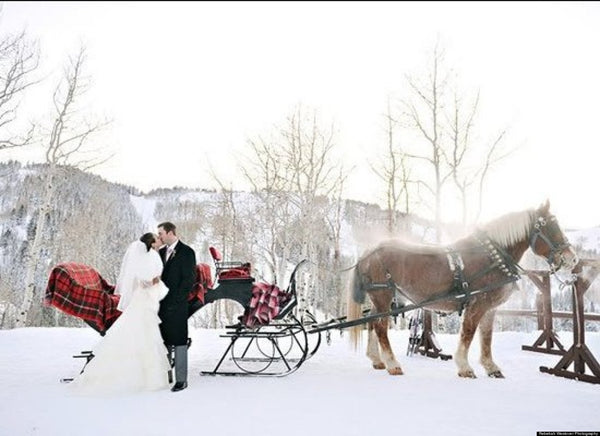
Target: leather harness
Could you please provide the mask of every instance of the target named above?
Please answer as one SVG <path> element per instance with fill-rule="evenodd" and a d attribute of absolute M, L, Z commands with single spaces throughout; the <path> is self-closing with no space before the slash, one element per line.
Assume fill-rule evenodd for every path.
<path fill-rule="evenodd" d="M 460 316 L 473 295 L 495 289 L 519 279 L 522 269 L 505 250 L 492 240 L 483 232 L 479 232 L 475 237 L 490 259 L 490 264 L 478 271 L 470 277 L 465 277 L 463 260 L 459 251 L 450 246 L 445 248 L 449 268 L 453 275 L 453 283 L 443 296 L 459 300 L 460 305 L 458 312 Z M 388 269 L 384 267 L 387 282 L 383 283 L 363 283 L 365 289 L 371 290 L 386 289 L 394 291 L 394 301 L 393 305 L 398 306 L 397 299 L 397 293 L 412 303 L 416 304 L 394 281 Z M 504 278 L 500 280 L 478 288 L 473 288 L 471 283 L 495 270 L 499 270 L 503 274 Z M 376 257 L 383 266 L 377 252 Z"/>

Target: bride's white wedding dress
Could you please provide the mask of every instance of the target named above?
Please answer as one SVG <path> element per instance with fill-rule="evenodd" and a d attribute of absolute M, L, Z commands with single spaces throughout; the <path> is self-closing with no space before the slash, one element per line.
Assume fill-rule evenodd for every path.
<path fill-rule="evenodd" d="M 149 282 L 155 277 L 160 276 L 163 266 L 158 253 L 154 249 L 147 250 L 145 244 L 138 240 L 130 245 L 124 258 L 115 292 L 121 295 L 118 308 L 123 312 L 92 351 L 94 357 L 85 367 L 83 372 L 71 384 L 72 391 L 79 394 L 118 394 L 150 390 L 166 389 L 168 385 L 168 372 L 170 368 L 166 350 L 159 328 L 160 319 L 158 316 L 159 302 L 169 291 L 161 280 L 157 285 L 144 286 L 144 282 Z"/>

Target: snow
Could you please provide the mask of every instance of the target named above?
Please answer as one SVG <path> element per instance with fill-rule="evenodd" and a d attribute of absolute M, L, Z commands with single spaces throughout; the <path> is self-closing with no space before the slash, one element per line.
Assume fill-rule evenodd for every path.
<path fill-rule="evenodd" d="M 591 228 L 569 231 L 565 231 L 565 233 L 571 243 L 574 244 L 580 245 L 582 249 L 586 250 L 595 251 L 600 251 L 600 227 L 595 227 Z"/>
<path fill-rule="evenodd" d="M 130 195 L 130 200 L 141 219 L 142 225 L 144 229 L 150 229 L 147 231 L 154 231 L 158 223 L 154 215 L 155 210 L 157 202 L 157 200 L 153 198 L 149 199 L 141 196 Z"/>
<path fill-rule="evenodd" d="M 0 405 L 0 435 L 159 435 L 174 434 L 245 435 L 318 435 L 437 434 L 448 436 L 482 435 L 491 436 L 521 435 L 532 436 L 538 431 L 600 431 L 600 416 L 596 411 L 600 386 L 541 373 L 538 366 L 555 366 L 560 356 L 521 351 L 521 345 L 533 343 L 541 332 L 504 332 L 495 334 L 493 347 L 496 360 L 507 379 L 489 379 L 478 364 L 478 337 L 474 340 L 470 355 L 471 363 L 479 379 L 458 379 L 454 362 L 417 356 L 406 357 L 407 330 L 390 330 L 390 338 L 405 372 L 404 376 L 390 376 L 384 371 L 372 370 L 362 348 L 356 352 L 351 349 L 346 337 L 333 330 L 331 345 L 323 343 L 317 353 L 294 373 L 284 377 L 247 377 L 199 376 L 200 371 L 213 369 L 227 344 L 220 330 L 191 329 L 193 342 L 189 356 L 189 388 L 181 392 L 160 391 L 108 398 L 74 396 L 59 378 L 76 376 L 83 364 L 83 359 L 73 359 L 73 355 L 94 345 L 101 338 L 90 328 L 25 328 L 0 331 Z M 438 334 L 437 338 L 446 353 L 453 354 L 458 335 Z M 597 359 L 600 354 L 600 333 L 587 332 L 585 340 Z M 571 333 L 561 332 L 561 340 L 567 348 L 572 342 Z"/>
<path fill-rule="evenodd" d="M 195 202 L 200 203 L 204 202 L 217 201 L 221 196 L 221 194 L 212 192 L 200 191 L 193 191 L 189 192 L 185 192 L 178 197 L 180 203 L 187 202 Z"/>

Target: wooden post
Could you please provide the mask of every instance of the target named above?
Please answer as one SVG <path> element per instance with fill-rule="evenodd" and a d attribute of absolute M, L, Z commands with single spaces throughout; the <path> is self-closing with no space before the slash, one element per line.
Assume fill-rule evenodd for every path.
<path fill-rule="evenodd" d="M 527 271 L 527 275 L 540 291 L 541 299 L 536 297 L 537 303 L 537 309 L 538 329 L 542 330 L 540 337 L 536 340 L 532 346 L 523 345 L 522 350 L 532 351 L 550 354 L 564 355 L 566 351 L 553 329 L 553 320 L 551 298 L 550 275 L 549 271 Z"/>
<path fill-rule="evenodd" d="M 417 352 L 428 357 L 436 358 L 440 358 L 443 360 L 448 360 L 453 357 L 450 355 L 441 353 L 442 350 L 438 343 L 432 328 L 432 313 L 428 310 L 424 310 L 423 330 L 420 342 L 417 349 Z"/>
<path fill-rule="evenodd" d="M 600 272 L 600 265 L 598 261 L 593 262 L 581 260 L 578 264 L 572 271 L 577 274 L 577 278 L 572 286 L 573 298 L 573 336 L 574 338 L 572 346 L 554 368 L 550 368 L 543 366 L 539 368 L 541 372 L 549 373 L 557 376 L 569 378 L 592 383 L 600 384 L 600 365 L 591 352 L 585 343 L 585 323 L 584 316 L 583 295 Z M 583 274 L 583 266 L 591 266 L 588 274 Z M 573 365 L 573 371 L 567 370 L 572 363 Z M 586 374 L 586 367 L 590 370 L 591 374 Z"/>
<path fill-rule="evenodd" d="M 536 296 L 537 325 L 537 329 L 541 331 L 542 330 L 544 329 L 544 314 L 543 310 L 544 308 L 543 299 L 542 295 L 543 296 L 542 292 L 539 292 Z"/>

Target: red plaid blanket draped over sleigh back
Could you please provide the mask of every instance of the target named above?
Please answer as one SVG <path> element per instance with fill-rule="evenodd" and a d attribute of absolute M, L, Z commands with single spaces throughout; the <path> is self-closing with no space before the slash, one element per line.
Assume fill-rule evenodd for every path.
<path fill-rule="evenodd" d="M 290 300 L 291 295 L 283 291 L 275 285 L 260 282 L 253 285 L 252 290 L 252 297 L 247 308 L 241 318 L 241 322 L 249 328 L 253 328 L 258 326 L 267 325 L 275 318 L 279 315 L 281 308 Z"/>
<path fill-rule="evenodd" d="M 114 295 L 114 285 L 109 284 L 93 267 L 77 263 L 71 262 L 57 265 L 51 271 L 46 290 L 44 301 L 46 305 L 55 307 L 66 313 L 84 320 L 102 335 L 111 326 L 121 313 L 117 308 L 120 296 Z"/>
<path fill-rule="evenodd" d="M 200 301 L 204 304 L 205 300 L 204 301 L 205 295 L 207 290 L 212 288 L 213 284 L 210 267 L 208 264 L 202 263 L 196 264 L 196 280 L 194 284 L 193 290 L 189 293 L 188 298 L 188 302 L 192 303 L 196 299 Z"/>
<path fill-rule="evenodd" d="M 110 284 L 92 267 L 82 264 L 71 262 L 57 265 L 51 271 L 46 290 L 44 304 L 55 307 L 60 310 L 83 320 L 103 336 L 121 314 L 117 307 L 120 297 L 119 295 L 114 295 L 115 286 Z M 212 287 L 212 280 L 209 266 L 205 264 L 197 264 L 196 269 L 197 279 L 188 297 L 188 302 L 192 302 L 197 299 L 204 303 L 204 296 L 207 290 Z"/>

